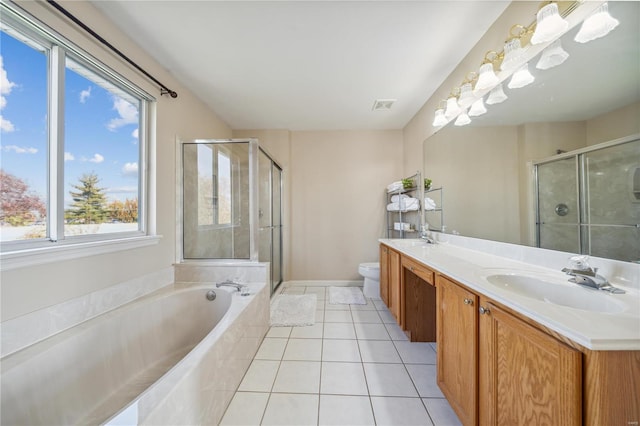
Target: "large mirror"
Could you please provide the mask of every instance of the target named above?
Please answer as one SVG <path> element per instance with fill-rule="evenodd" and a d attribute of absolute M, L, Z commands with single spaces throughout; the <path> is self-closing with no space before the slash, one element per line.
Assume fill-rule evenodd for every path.
<path fill-rule="evenodd" d="M 574 41 L 579 25 L 561 37 L 562 46 L 571 56 L 559 66 L 543 71 L 536 68 L 540 54 L 529 62 L 529 69 L 535 78 L 534 84 L 518 89 L 507 89 L 507 79 L 504 86 L 508 99 L 501 104 L 487 105 L 488 113 L 473 119 L 469 125 L 458 127 L 451 123 L 424 141 L 424 176 L 433 180 L 434 185 L 443 187 L 445 232 L 473 237 L 525 245 L 592 254 L 597 256 L 629 261 L 640 261 L 640 215 L 640 201 L 633 192 L 640 189 L 640 141 L 632 142 L 640 132 L 640 2 L 609 2 L 609 11 L 621 24 L 605 37 L 583 44 Z M 547 213 L 538 211 L 547 204 L 556 212 L 548 216 L 552 219 L 563 214 L 578 223 L 576 237 L 560 226 L 540 229 Z M 540 202 L 539 195 L 557 192 L 571 193 L 566 202 L 556 198 Z M 595 164 L 595 159 L 604 158 L 594 171 L 601 181 L 579 180 L 589 174 L 589 164 Z M 589 211 L 595 212 L 595 201 L 599 202 L 596 212 L 602 224 L 593 223 L 593 228 L 584 226 L 584 221 L 590 222 Z M 565 163 L 575 175 L 568 178 L 560 170 Z M 538 177 L 536 163 L 543 163 L 542 180 Z M 556 241 L 549 244 L 547 235 L 556 235 Z M 612 148 L 612 141 L 627 141 Z M 624 218 L 617 223 L 615 217 Z"/>

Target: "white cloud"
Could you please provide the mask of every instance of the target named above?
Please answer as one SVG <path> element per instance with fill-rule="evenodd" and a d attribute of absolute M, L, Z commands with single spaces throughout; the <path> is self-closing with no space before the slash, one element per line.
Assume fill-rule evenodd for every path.
<path fill-rule="evenodd" d="M 36 154 L 38 151 L 38 149 L 31 147 L 27 148 L 14 145 L 3 146 L 3 151 L 12 151 L 18 154 Z"/>
<path fill-rule="evenodd" d="M 133 105 L 125 100 L 121 98 L 115 97 L 114 102 L 113 109 L 117 110 L 119 117 L 117 118 L 111 119 L 107 125 L 107 128 L 112 131 L 114 131 L 123 126 L 130 124 L 134 124 L 138 122 L 138 109 Z"/>
<path fill-rule="evenodd" d="M 2 56 L 0 54 L 0 95 L 6 95 L 10 94 L 12 89 L 16 84 L 16 83 L 9 81 L 6 70 L 4 69 L 3 60 Z"/>
<path fill-rule="evenodd" d="M 13 132 L 15 129 L 14 125 L 11 122 L 0 115 L 0 130 L 3 132 Z"/>
<path fill-rule="evenodd" d="M 136 128 L 131 134 L 132 137 L 136 139 L 140 138 L 139 137 L 139 128 Z"/>
<path fill-rule="evenodd" d="M 64 161 L 71 161 L 75 160 L 75 159 L 74 155 L 68 152 L 65 152 L 64 155 Z"/>
<path fill-rule="evenodd" d="M 4 95 L 10 95 L 12 88 L 17 84 L 8 80 L 8 76 L 3 64 L 3 59 L 0 54 L 0 110 L 4 109 L 7 103 L 7 101 Z M 11 132 L 15 130 L 13 123 L 0 115 L 0 131 L 5 132 Z"/>
<path fill-rule="evenodd" d="M 104 157 L 101 155 L 96 153 L 92 158 L 87 161 L 91 162 L 96 163 L 101 163 L 104 161 Z"/>
<path fill-rule="evenodd" d="M 138 171 L 138 164 L 136 163 L 127 163 L 123 166 L 122 170 L 122 174 L 125 176 L 132 177 L 137 177 Z"/>
<path fill-rule="evenodd" d="M 91 96 L 91 92 L 92 88 L 90 85 L 86 90 L 82 90 L 80 94 L 80 103 L 85 103 L 87 99 Z"/>

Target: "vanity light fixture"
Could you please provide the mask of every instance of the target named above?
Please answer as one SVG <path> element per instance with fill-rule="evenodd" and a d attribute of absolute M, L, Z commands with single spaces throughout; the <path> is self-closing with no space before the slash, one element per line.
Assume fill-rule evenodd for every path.
<path fill-rule="evenodd" d="M 448 121 L 445 116 L 445 112 L 444 108 L 440 107 L 435 112 L 435 116 L 432 125 L 435 127 L 440 127 L 445 125 L 449 122 Z"/>
<path fill-rule="evenodd" d="M 567 30 L 569 23 L 560 16 L 557 3 L 553 2 L 541 8 L 537 14 L 537 22 L 535 30 L 530 42 L 533 45 L 548 42 L 556 38 L 562 34 Z"/>
<path fill-rule="evenodd" d="M 487 105 L 492 105 L 501 103 L 508 99 L 507 95 L 504 92 L 502 83 L 492 89 L 486 101 Z"/>
<path fill-rule="evenodd" d="M 493 87 L 499 83 L 499 79 L 496 74 L 493 67 L 493 62 L 485 62 L 480 66 L 478 79 L 475 86 L 474 90 L 476 93 L 482 90 L 488 89 Z"/>
<path fill-rule="evenodd" d="M 543 51 L 539 60 L 536 66 L 537 69 L 546 70 L 552 68 L 561 64 L 570 56 L 562 47 L 560 39 L 557 39 L 544 50 Z"/>
<path fill-rule="evenodd" d="M 454 123 L 455 126 L 463 126 L 468 124 L 472 121 L 466 111 L 464 111 L 460 114 L 459 114 L 455 122 Z"/>
<path fill-rule="evenodd" d="M 458 103 L 456 95 L 452 93 L 446 102 L 445 118 L 450 119 L 458 115 L 461 111 L 461 109 Z"/>
<path fill-rule="evenodd" d="M 526 86 L 532 83 L 535 79 L 533 75 L 529 71 L 528 67 L 528 63 L 523 64 L 512 76 L 510 81 L 507 86 L 511 89 L 521 88 Z"/>
<path fill-rule="evenodd" d="M 474 102 L 475 98 L 472 92 L 472 86 L 471 82 L 465 82 L 460 88 L 460 93 L 458 101 L 458 104 L 463 108 L 467 107 Z"/>
<path fill-rule="evenodd" d="M 506 42 L 504 46 L 504 57 L 500 67 L 501 70 L 506 71 L 515 69 L 521 62 L 525 50 L 522 46 L 520 37 L 526 33 L 527 29 L 520 25 L 514 25 L 510 32 L 512 35 Z M 520 33 L 516 35 L 513 35 L 513 28 L 519 29 Z"/>
<path fill-rule="evenodd" d="M 477 99 L 471 106 L 468 112 L 469 117 L 470 116 L 479 116 L 485 114 L 487 111 L 483 101 L 483 100 L 482 96 L 481 98 Z"/>
<path fill-rule="evenodd" d="M 603 3 L 596 11 L 583 21 L 582 25 L 574 40 L 580 43 L 585 43 L 606 36 L 611 31 L 619 25 L 619 21 L 611 16 L 608 11 L 608 3 Z"/>

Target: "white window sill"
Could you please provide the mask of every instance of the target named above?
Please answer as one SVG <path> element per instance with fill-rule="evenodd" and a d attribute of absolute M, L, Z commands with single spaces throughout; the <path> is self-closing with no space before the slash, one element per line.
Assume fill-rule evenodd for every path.
<path fill-rule="evenodd" d="M 33 266 L 46 263 L 62 261 L 120 251 L 143 247 L 157 244 L 163 236 L 156 235 L 154 236 L 142 236 L 117 239 L 96 241 L 59 245 L 52 247 L 45 247 L 28 249 L 4 253 L 0 253 L 0 271 Z"/>

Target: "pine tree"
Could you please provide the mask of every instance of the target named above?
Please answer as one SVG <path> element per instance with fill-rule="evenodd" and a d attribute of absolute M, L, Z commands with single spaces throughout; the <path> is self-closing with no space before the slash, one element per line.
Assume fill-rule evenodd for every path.
<path fill-rule="evenodd" d="M 65 210 L 65 218 L 72 222 L 77 222 L 86 224 L 103 223 L 108 218 L 107 201 L 104 192 L 104 188 L 98 187 L 99 177 L 94 173 L 83 174 L 77 185 L 70 185 L 78 191 L 69 191 L 73 201 L 70 209 Z"/>

